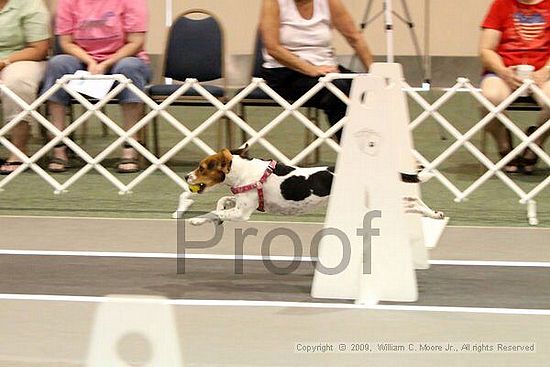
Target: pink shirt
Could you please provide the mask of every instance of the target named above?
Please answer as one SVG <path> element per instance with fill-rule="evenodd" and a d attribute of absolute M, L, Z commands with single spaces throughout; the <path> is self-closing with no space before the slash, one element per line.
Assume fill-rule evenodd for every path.
<path fill-rule="evenodd" d="M 57 5 L 55 31 L 56 35 L 72 35 L 73 42 L 83 49 L 98 62 L 107 59 L 126 43 L 126 33 L 146 32 L 148 17 L 147 5 L 145 0 L 59 0 Z M 137 56 L 145 61 L 149 61 L 147 54 L 142 49 Z"/>

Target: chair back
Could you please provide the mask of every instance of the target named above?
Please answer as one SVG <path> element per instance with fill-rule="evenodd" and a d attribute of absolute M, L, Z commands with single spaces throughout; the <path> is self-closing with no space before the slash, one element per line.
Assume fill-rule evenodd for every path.
<path fill-rule="evenodd" d="M 264 62 L 263 51 L 263 43 L 260 31 L 257 31 L 254 49 L 254 57 L 252 69 L 251 74 L 252 77 L 261 77 L 261 68 Z"/>
<path fill-rule="evenodd" d="M 212 13 L 199 9 L 192 9 L 179 15 L 170 28 L 166 47 L 164 67 L 164 76 L 170 78 L 181 81 L 187 78 L 195 78 L 201 82 L 224 78 L 224 42 L 223 31 L 219 21 Z M 198 20 L 195 16 L 201 16 Z"/>

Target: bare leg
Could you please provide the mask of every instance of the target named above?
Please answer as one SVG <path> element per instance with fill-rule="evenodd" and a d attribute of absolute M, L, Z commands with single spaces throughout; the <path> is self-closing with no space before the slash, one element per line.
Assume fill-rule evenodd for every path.
<path fill-rule="evenodd" d="M 532 173 L 538 160 L 538 156 L 530 149 L 528 148 L 523 152 L 523 157 L 525 164 L 524 171 L 528 174 Z M 542 126 L 550 117 L 550 107 L 545 104 L 541 101 L 537 100 L 542 109 L 538 117 L 537 125 Z M 537 139 L 535 141 L 536 144 L 543 147 L 547 139 L 550 135 L 550 129 L 549 129 Z M 547 81 L 542 87 L 542 89 L 547 96 L 550 97 L 550 81 Z"/>
<path fill-rule="evenodd" d="M 144 112 L 144 107 L 142 103 L 126 103 L 122 104 L 122 108 L 124 119 L 124 128 L 127 130 L 134 126 L 143 116 Z M 122 162 L 118 166 L 118 171 L 124 173 L 137 171 L 140 168 L 137 161 L 138 155 L 134 148 L 130 147 L 124 147 L 122 153 Z M 139 141 L 138 135 L 134 135 L 133 138 Z"/>
<path fill-rule="evenodd" d="M 512 93 L 512 89 L 500 78 L 496 76 L 488 76 L 483 79 L 481 83 L 482 94 L 494 105 L 498 105 L 508 97 Z M 497 145 L 497 150 L 502 157 L 512 149 L 512 143 L 509 132 L 505 126 L 497 119 L 495 118 L 485 126 L 486 131 L 494 138 Z M 519 169 L 516 163 L 512 161 L 504 168 L 508 172 L 517 172 Z M 488 112 L 482 107 L 482 114 L 486 114 Z"/>
<path fill-rule="evenodd" d="M 22 121 L 10 130 L 11 142 L 20 150 L 25 154 L 27 154 L 27 144 L 29 139 L 30 129 L 29 123 L 25 121 Z M 12 172 L 17 169 L 20 163 L 15 164 L 5 164 L 0 167 L 0 171 L 4 174 L 8 174 Z M 5 162 L 12 163 L 21 162 L 18 156 L 12 153 L 11 153 Z"/>
<path fill-rule="evenodd" d="M 48 101 L 48 107 L 52 120 L 53 125 L 60 130 L 63 130 L 65 127 L 65 123 L 66 107 L 62 104 L 56 102 Z M 60 172 L 65 170 L 68 159 L 65 146 L 61 146 L 53 148 L 52 162 L 48 165 L 48 169 L 53 172 Z"/>
<path fill-rule="evenodd" d="M 22 121 L 10 130 L 11 142 L 20 150 L 27 155 L 27 143 L 29 139 L 30 127 L 29 123 L 25 121 Z M 8 158 L 7 162 L 13 161 L 17 161 L 20 159 L 16 155 L 12 154 Z"/>

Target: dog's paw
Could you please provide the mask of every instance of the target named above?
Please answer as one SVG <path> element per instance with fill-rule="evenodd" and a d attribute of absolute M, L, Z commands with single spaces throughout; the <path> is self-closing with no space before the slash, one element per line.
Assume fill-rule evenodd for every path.
<path fill-rule="evenodd" d="M 431 218 L 438 219 L 444 219 L 445 217 L 445 216 L 444 212 L 438 211 L 434 211 L 434 216 Z"/>
<path fill-rule="evenodd" d="M 199 226 L 204 224 L 210 221 L 209 219 L 205 218 L 195 217 L 197 218 L 191 218 L 189 221 L 190 224 L 195 226 Z"/>

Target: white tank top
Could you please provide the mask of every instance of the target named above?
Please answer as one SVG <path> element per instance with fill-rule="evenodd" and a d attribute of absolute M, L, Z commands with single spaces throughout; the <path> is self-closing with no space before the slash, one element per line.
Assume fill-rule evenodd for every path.
<path fill-rule="evenodd" d="M 304 19 L 300 14 L 297 8 L 294 0 L 278 0 L 280 12 L 280 27 L 279 34 L 280 44 L 297 56 L 315 65 L 337 65 L 331 43 L 332 35 L 332 30 L 330 12 L 328 0 L 313 0 L 313 16 L 309 19 Z M 263 52 L 264 62 L 263 66 L 266 68 L 272 68 L 285 67 L 267 53 L 264 47 Z"/>

